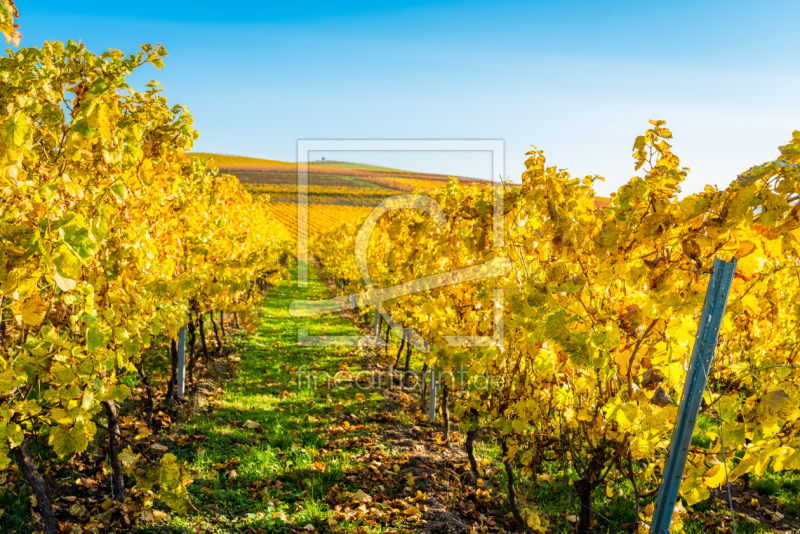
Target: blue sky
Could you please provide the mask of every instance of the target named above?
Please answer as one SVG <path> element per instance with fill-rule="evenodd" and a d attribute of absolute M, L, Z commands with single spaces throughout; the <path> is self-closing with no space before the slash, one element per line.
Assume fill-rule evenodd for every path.
<path fill-rule="evenodd" d="M 531 143 L 544 150 L 550 164 L 568 168 L 574 175 L 599 174 L 608 180 L 598 189 L 605 194 L 633 176 L 632 141 L 656 118 L 667 120 L 675 135 L 675 150 L 692 172 L 684 189 L 693 193 L 708 183 L 723 187 L 748 166 L 770 160 L 800 125 L 800 77 L 796 43 L 800 1 L 619 2 L 383 2 L 158 2 L 151 13 L 124 3 L 90 0 L 72 3 L 48 0 L 18 0 L 24 46 L 37 46 L 46 40 L 82 39 L 94 51 L 114 48 L 131 51 L 144 42 L 163 42 L 170 54 L 162 71 L 146 68 L 133 79 L 140 86 L 153 77 L 161 81 L 171 102 L 188 105 L 201 136 L 195 149 L 295 161 L 297 139 L 505 139 L 505 174 L 518 181 Z M 435 154 L 399 153 L 331 154 L 327 157 L 470 176 L 489 177 L 488 155 Z"/>

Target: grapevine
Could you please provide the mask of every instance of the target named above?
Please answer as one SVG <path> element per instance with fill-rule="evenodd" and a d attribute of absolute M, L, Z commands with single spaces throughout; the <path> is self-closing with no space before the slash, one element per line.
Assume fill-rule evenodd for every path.
<path fill-rule="evenodd" d="M 125 499 L 122 471 L 136 478 L 137 490 L 157 497 L 178 512 L 186 512 L 188 473 L 171 453 L 146 463 L 141 453 L 128 447 L 118 450 L 115 405 L 130 397 L 130 388 L 120 380 L 127 375 L 141 373 L 142 354 L 163 336 L 174 339 L 180 327 L 215 309 L 235 313 L 246 327 L 253 328 L 259 321 L 253 310 L 258 295 L 254 284 L 266 275 L 278 276 L 289 245 L 275 235 L 265 199 L 254 200 L 233 177 L 221 175 L 185 154 L 198 136 L 184 107 L 168 105 L 155 81 L 143 92 L 133 91 L 125 78 L 147 63 L 160 69 L 167 52 L 160 46 L 145 45 L 129 56 L 114 50 L 95 56 L 81 44 L 48 42 L 41 48 L 22 48 L 0 59 L 0 121 L 3 127 L 0 142 L 0 298 L 4 318 L 0 349 L 0 466 L 6 467 L 13 457 L 34 489 L 48 534 L 55 531 L 53 515 L 41 477 L 30 458 L 29 443 L 47 444 L 57 457 L 68 457 L 86 450 L 98 435 L 98 427 L 109 428 L 116 500 Z M 97 421 L 107 416 L 108 426 Z"/>
<path fill-rule="evenodd" d="M 714 455 L 693 447 L 680 495 L 692 505 L 725 481 L 724 460 L 732 477 L 800 467 L 797 353 L 800 228 L 800 132 L 795 132 L 776 160 L 748 169 L 723 190 L 708 186 L 699 194 L 680 197 L 680 184 L 688 175 L 667 141 L 673 136 L 662 121 L 652 121 L 652 127 L 633 144 L 637 175 L 612 195 L 610 202 L 596 201 L 593 185 L 600 177 L 573 178 L 566 171 L 548 166 L 541 150 L 530 151 L 521 185 L 504 187 L 504 246 L 493 250 L 491 231 L 491 188 L 463 187 L 454 182 L 432 194 L 448 215 L 447 225 L 435 226 L 429 217 L 409 211 L 384 216 L 369 249 L 373 283 L 383 287 L 480 262 L 497 253 L 513 265 L 507 276 L 407 296 L 385 304 L 393 317 L 434 344 L 423 363 L 444 371 L 440 377 L 473 441 L 479 429 L 499 437 L 506 461 L 526 477 L 539 476 L 544 462 L 565 462 L 575 470 L 571 483 L 580 501 L 579 532 L 588 532 L 593 518 L 593 492 L 617 479 L 633 478 L 638 487 L 656 486 L 672 428 L 711 265 L 714 257 L 738 258 L 738 276 L 733 286 L 716 356 L 720 394 L 707 395 L 704 411 L 711 414 L 720 405 L 725 451 L 717 431 L 708 431 Z M 345 228 L 319 244 L 318 256 L 328 275 L 351 280 L 360 279 L 352 261 L 353 231 Z M 491 335 L 492 289 L 504 289 L 504 347 L 482 348 L 450 347 L 442 335 Z M 529 527 L 546 528 L 533 506 L 522 512 Z M 640 528 L 645 531 L 653 508 L 642 510 Z M 478 387 L 485 377 L 500 377 L 493 387 Z M 466 369 L 466 383 L 452 379 Z M 631 461 L 641 466 L 634 474 Z"/>

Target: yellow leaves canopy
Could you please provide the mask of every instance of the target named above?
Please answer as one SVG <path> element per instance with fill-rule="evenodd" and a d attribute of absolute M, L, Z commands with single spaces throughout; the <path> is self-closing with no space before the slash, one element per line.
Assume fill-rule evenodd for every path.
<path fill-rule="evenodd" d="M 425 362 L 445 371 L 465 370 L 468 378 L 459 384 L 457 413 L 472 423 L 496 427 L 520 450 L 552 450 L 552 443 L 572 443 L 575 449 L 562 452 L 575 467 L 599 454 L 612 470 L 629 454 L 651 464 L 642 476 L 653 478 L 657 461 L 668 443 L 695 336 L 713 257 L 738 258 L 737 277 L 732 288 L 717 355 L 720 383 L 731 392 L 722 401 L 727 461 L 732 457 L 731 445 L 766 450 L 760 463 L 741 460 L 737 473 L 779 464 L 773 437 L 779 430 L 790 433 L 788 446 L 800 449 L 800 439 L 795 433 L 797 391 L 789 386 L 799 378 L 795 363 L 800 327 L 800 134 L 795 134 L 776 160 L 744 172 L 723 191 L 711 186 L 697 194 L 680 197 L 680 185 L 688 173 L 667 141 L 673 137 L 663 121 L 651 121 L 652 127 L 634 142 L 635 168 L 641 172 L 612 194 L 609 203 L 596 203 L 593 184 L 599 177 L 574 178 L 561 168 L 549 167 L 541 150 L 531 150 L 521 185 L 503 187 L 502 247 L 493 247 L 491 204 L 500 188 L 466 188 L 452 182 L 432 195 L 448 218 L 444 225 L 413 209 L 382 216 L 369 245 L 369 272 L 375 287 L 388 287 L 502 256 L 513 264 L 507 275 L 408 295 L 385 304 L 395 321 L 420 333 L 432 345 Z M 354 228 L 342 227 L 314 244 L 326 274 L 355 282 L 362 278 L 352 258 Z M 504 290 L 502 349 L 450 346 L 452 336 L 492 336 L 495 289 Z M 696 464 L 697 482 L 687 481 L 682 490 L 691 501 L 702 498 L 721 476 Z M 536 464 L 533 452 L 525 457 L 525 465 Z M 672 402 L 652 402 L 657 393 Z M 487 377 L 503 377 L 489 388 Z M 706 402 L 717 404 L 714 394 Z"/>

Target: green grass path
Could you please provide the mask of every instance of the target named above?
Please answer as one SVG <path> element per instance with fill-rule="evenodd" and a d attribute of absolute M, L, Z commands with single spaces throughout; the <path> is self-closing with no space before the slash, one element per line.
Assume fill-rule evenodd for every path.
<path fill-rule="evenodd" d="M 209 414 L 193 417 L 184 428 L 191 441 L 180 451 L 196 475 L 190 489 L 197 511 L 191 511 L 188 517 L 174 517 L 168 525 L 152 527 L 149 532 L 282 532 L 311 523 L 322 528 L 331 512 L 324 500 L 329 489 L 344 482 L 345 471 L 352 466 L 354 449 L 346 453 L 322 451 L 330 434 L 325 430 L 333 424 L 358 428 L 361 419 L 376 409 L 381 395 L 343 389 L 321 387 L 298 387 L 298 373 L 302 373 L 304 384 L 308 384 L 307 373 L 345 374 L 357 370 L 358 358 L 356 349 L 345 347 L 302 347 L 297 345 L 297 328 L 308 328 L 310 334 L 335 335 L 354 335 L 358 333 L 353 323 L 344 317 L 329 315 L 305 320 L 291 317 L 288 312 L 289 304 L 295 299 L 320 299 L 329 293 L 311 266 L 308 288 L 297 287 L 294 277 L 275 288 L 263 301 L 262 315 L 264 323 L 254 334 L 239 333 L 232 336 L 239 360 L 230 376 L 220 387 Z"/>

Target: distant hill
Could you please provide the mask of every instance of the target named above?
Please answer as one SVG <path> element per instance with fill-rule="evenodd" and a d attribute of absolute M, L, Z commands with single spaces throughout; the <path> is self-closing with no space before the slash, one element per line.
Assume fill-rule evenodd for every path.
<path fill-rule="evenodd" d="M 388 193 L 421 191 L 429 192 L 441 187 L 451 180 L 452 176 L 407 171 L 372 165 L 339 161 L 318 160 L 308 162 L 308 186 L 333 187 L 338 191 L 342 188 L 350 188 L 356 194 L 380 200 Z M 233 155 L 196 152 L 189 155 L 204 159 L 212 159 L 221 172 L 236 176 L 242 183 L 257 186 L 282 186 L 294 187 L 292 194 L 296 194 L 297 178 L 297 163 Z M 484 186 L 489 185 L 488 181 L 471 178 L 456 177 L 461 184 Z M 593 200 L 596 207 L 601 208 L 610 204 L 611 198 L 597 197 Z M 364 188 L 373 188 L 374 193 L 364 193 Z"/>
<path fill-rule="evenodd" d="M 411 192 L 419 190 L 425 192 L 440 188 L 454 177 L 447 175 L 407 171 L 371 165 L 338 161 L 327 161 L 320 160 L 308 162 L 308 175 L 309 185 L 330 186 L 370 187 L 398 191 Z M 243 183 L 256 185 L 297 184 L 297 163 L 223 154 L 204 153 L 199 152 L 189 154 L 195 157 L 205 159 L 212 159 L 221 172 L 234 175 Z M 455 177 L 463 184 L 490 185 L 488 181 L 471 178 Z"/>
<path fill-rule="evenodd" d="M 273 160 L 242 156 L 225 154 L 220 154 L 200 152 L 193 152 L 188 155 L 203 159 L 213 159 L 217 167 L 221 168 L 236 167 L 274 166 L 295 166 L 295 163 L 291 163 Z"/>
<path fill-rule="evenodd" d="M 315 165 L 338 168 L 359 170 L 374 171 L 397 172 L 411 172 L 398 169 L 373 165 L 339 161 L 319 160 L 308 162 L 311 165 Z"/>

